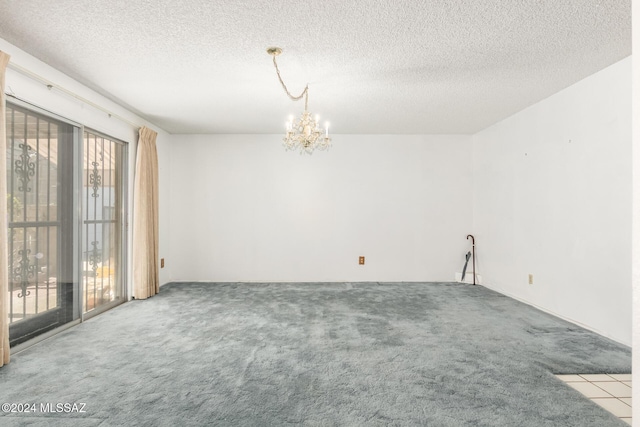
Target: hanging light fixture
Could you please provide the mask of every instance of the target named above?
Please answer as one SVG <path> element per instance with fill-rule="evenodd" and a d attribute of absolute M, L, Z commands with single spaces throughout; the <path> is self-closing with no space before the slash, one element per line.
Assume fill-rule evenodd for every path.
<path fill-rule="evenodd" d="M 269 47 L 266 52 L 272 56 L 278 78 L 287 95 L 294 101 L 301 100 L 304 96 L 305 102 L 304 111 L 300 117 L 294 120 L 292 115 L 285 125 L 286 129 L 285 137 L 283 139 L 283 144 L 286 150 L 299 150 L 300 154 L 306 153 L 311 155 L 314 150 L 327 150 L 331 145 L 331 139 L 328 132 L 329 126 L 328 122 L 325 123 L 325 127 L 323 130 L 319 125 L 319 116 L 313 117 L 308 111 L 308 85 L 306 85 L 302 93 L 298 96 L 293 96 L 289 91 L 283 81 L 275 58 L 282 53 L 282 49 L 278 47 Z"/>

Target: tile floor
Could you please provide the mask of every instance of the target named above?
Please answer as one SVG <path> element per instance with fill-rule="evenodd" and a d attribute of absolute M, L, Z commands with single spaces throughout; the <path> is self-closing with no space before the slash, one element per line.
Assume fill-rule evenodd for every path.
<path fill-rule="evenodd" d="M 632 388 L 631 381 L 631 374 L 580 374 L 578 375 L 557 375 L 557 377 L 575 389 L 579 391 L 591 400 L 632 426 L 631 395 Z"/>

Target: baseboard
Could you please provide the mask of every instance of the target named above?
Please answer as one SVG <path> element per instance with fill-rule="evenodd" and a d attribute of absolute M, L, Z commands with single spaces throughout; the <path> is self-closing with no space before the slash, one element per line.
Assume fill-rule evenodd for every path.
<path fill-rule="evenodd" d="M 328 284 L 349 283 L 353 284 L 360 283 L 364 284 L 369 283 L 378 283 L 382 284 L 387 283 L 405 283 L 409 284 L 430 283 L 442 283 L 446 284 L 451 283 L 463 283 L 467 284 L 466 279 L 465 282 L 458 282 L 454 280 L 325 280 L 303 281 L 298 280 L 294 281 L 288 280 L 281 280 L 277 281 L 271 280 L 243 280 L 229 281 L 207 280 L 173 280 L 162 285 L 161 286 L 178 283 L 200 283 L 223 284 L 270 284 L 274 283 L 293 284 Z M 476 275 L 480 280 L 481 276 Z M 472 284 L 471 280 L 468 284 Z"/>
<path fill-rule="evenodd" d="M 615 342 L 630 348 L 631 350 L 631 344 L 622 341 L 610 335 L 588 325 L 582 323 L 576 320 L 554 312 L 543 307 L 539 306 L 524 299 L 516 296 L 509 293 L 486 284 L 483 284 L 482 286 L 508 297 L 528 305 L 553 316 L 561 319 L 571 323 L 602 336 L 607 338 Z"/>

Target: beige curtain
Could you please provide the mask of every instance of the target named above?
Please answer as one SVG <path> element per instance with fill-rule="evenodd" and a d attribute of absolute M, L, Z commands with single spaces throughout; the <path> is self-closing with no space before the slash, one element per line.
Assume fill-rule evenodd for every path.
<path fill-rule="evenodd" d="M 9 303 L 8 282 L 8 249 L 7 240 L 8 236 L 7 211 L 6 156 L 6 127 L 5 96 L 4 92 L 5 84 L 5 71 L 10 58 L 8 54 L 0 51 L 0 164 L 2 167 L 0 175 L 0 216 L 1 220 L 0 227 L 0 367 L 10 362 L 9 331 L 9 320 L 8 307 Z"/>
<path fill-rule="evenodd" d="M 139 131 L 134 188 L 133 268 L 134 294 L 135 299 L 145 299 L 159 293 L 159 272 L 158 265 L 159 243 L 158 182 L 158 164 L 156 144 L 157 133 L 143 126 Z"/>

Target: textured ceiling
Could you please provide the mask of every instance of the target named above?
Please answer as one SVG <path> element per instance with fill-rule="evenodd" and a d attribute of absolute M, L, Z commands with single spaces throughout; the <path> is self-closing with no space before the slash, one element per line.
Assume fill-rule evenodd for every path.
<path fill-rule="evenodd" d="M 309 110 L 330 121 L 335 133 L 474 133 L 631 54 L 631 0 L 383 0 L 325 0 L 319 1 L 277 0 L 234 1 L 230 0 L 1 0 L 0 5 L 0 37 L 134 111 L 170 133 L 281 133 L 287 116 L 301 112 L 304 104 L 291 102 L 279 85 L 267 46 L 281 46 L 285 52 L 277 59 L 283 78 L 292 92 L 300 92 L 308 81 L 310 87 Z"/>

